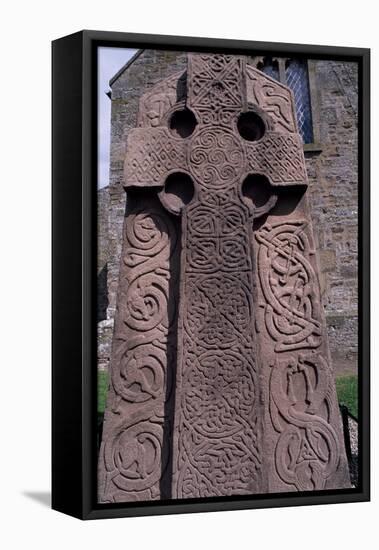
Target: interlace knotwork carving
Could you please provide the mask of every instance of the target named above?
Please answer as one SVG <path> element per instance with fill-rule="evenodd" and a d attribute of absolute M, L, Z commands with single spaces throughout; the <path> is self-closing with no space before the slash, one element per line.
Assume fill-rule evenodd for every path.
<path fill-rule="evenodd" d="M 276 342 L 275 351 L 282 352 L 306 347 L 311 348 L 317 348 L 321 344 L 320 303 L 317 279 L 308 255 L 315 253 L 305 232 L 307 224 L 304 220 L 290 223 L 280 222 L 275 225 L 267 225 L 255 234 L 259 244 L 258 261 L 258 269 L 261 285 L 266 301 L 264 305 L 266 326 L 269 333 Z"/>

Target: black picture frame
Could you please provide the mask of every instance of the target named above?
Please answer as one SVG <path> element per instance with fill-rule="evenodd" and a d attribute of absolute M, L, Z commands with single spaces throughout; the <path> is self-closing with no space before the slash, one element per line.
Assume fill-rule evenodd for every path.
<path fill-rule="evenodd" d="M 369 49 L 199 38 L 120 33 L 85 30 L 52 42 L 53 80 L 52 84 L 53 106 L 53 160 L 52 181 L 53 238 L 52 385 L 52 508 L 81 519 L 89 519 L 290 506 L 366 501 L 370 500 L 370 258 L 370 53 Z M 359 70 L 359 270 L 358 276 L 359 294 L 359 483 L 357 489 L 314 491 L 307 493 L 285 493 L 238 497 L 163 501 L 122 504 L 96 504 L 96 497 L 96 271 L 97 111 L 97 50 L 99 46 L 238 53 L 259 52 L 358 62 Z"/>

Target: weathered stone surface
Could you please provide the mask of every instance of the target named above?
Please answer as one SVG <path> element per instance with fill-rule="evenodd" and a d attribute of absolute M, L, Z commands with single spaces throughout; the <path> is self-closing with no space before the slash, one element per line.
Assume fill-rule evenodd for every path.
<path fill-rule="evenodd" d="M 130 189 L 125 225 L 109 393 L 99 464 L 99 500 L 103 502 L 215 496 L 350 487 L 321 300 L 318 272 L 306 190 L 307 179 L 301 141 L 298 135 L 292 97 L 288 89 L 253 68 L 246 69 L 243 57 L 214 55 L 188 55 L 188 72 L 177 74 L 160 83 L 141 98 L 137 128 L 129 132 L 125 168 L 126 187 Z"/>

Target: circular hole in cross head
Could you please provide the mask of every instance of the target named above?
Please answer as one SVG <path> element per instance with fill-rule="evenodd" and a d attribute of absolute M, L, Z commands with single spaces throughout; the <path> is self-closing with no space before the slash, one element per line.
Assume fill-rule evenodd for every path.
<path fill-rule="evenodd" d="M 194 185 L 189 175 L 180 172 L 176 172 L 168 176 L 165 183 L 164 188 L 160 191 L 159 196 L 162 203 L 167 209 L 174 214 L 179 214 L 184 207 L 191 202 L 194 195 Z"/>
<path fill-rule="evenodd" d="M 262 138 L 265 132 L 265 125 L 263 119 L 256 113 L 252 111 L 248 111 L 241 114 L 238 119 L 237 126 L 239 133 L 243 139 L 252 142 L 257 141 Z"/>
<path fill-rule="evenodd" d="M 255 216 L 258 216 L 269 211 L 275 204 L 277 200 L 277 195 L 274 189 L 271 185 L 267 177 L 261 174 L 249 174 L 242 183 L 242 193 L 245 203 L 255 212 Z"/>
<path fill-rule="evenodd" d="M 192 134 L 195 129 L 197 122 L 195 117 L 191 110 L 184 108 L 176 111 L 171 115 L 169 122 L 169 127 L 172 132 L 177 136 L 183 138 L 187 138 Z"/>

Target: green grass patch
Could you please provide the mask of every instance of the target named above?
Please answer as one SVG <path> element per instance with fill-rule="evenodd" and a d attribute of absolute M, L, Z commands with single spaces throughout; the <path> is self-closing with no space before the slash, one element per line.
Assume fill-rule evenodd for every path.
<path fill-rule="evenodd" d="M 106 401 L 108 386 L 108 373 L 105 371 L 98 371 L 98 384 L 97 405 L 97 409 L 99 413 L 104 413 L 105 409 Z"/>
<path fill-rule="evenodd" d="M 336 387 L 339 403 L 346 406 L 351 414 L 357 418 L 358 416 L 358 379 L 357 375 L 340 376 L 336 378 Z"/>

